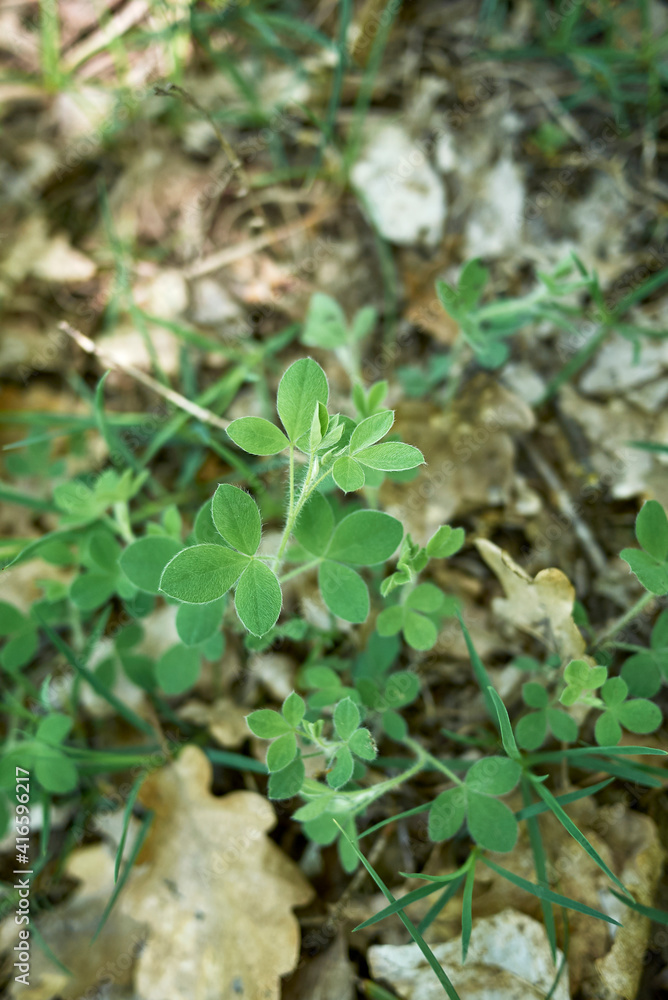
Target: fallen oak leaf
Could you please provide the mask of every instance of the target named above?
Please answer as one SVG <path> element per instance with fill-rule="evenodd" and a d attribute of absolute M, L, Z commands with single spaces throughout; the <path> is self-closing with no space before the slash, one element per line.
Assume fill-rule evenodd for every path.
<path fill-rule="evenodd" d="M 486 539 L 478 539 L 475 543 L 482 557 L 498 578 L 507 597 L 493 599 L 492 606 L 495 612 L 501 618 L 517 628 L 539 639 L 549 650 L 557 653 L 564 663 L 574 659 L 590 659 L 585 656 L 586 643 L 572 617 L 575 589 L 563 572 L 555 568 L 542 569 L 533 579 L 515 562 L 508 553 Z"/>
<path fill-rule="evenodd" d="M 239 996 L 255 1000 L 279 1000 L 281 976 L 293 970 L 299 956 L 299 926 L 291 908 L 308 903 L 313 892 L 298 868 L 266 834 L 276 824 L 273 805 L 255 792 L 236 791 L 219 798 L 210 793 L 212 766 L 198 747 L 186 747 L 176 762 L 150 775 L 142 787 L 139 800 L 155 814 L 150 832 L 137 860 L 138 868 L 121 898 L 123 909 L 149 928 L 149 936 L 137 964 L 135 987 L 138 998 L 148 1000 L 237 1000 Z"/>

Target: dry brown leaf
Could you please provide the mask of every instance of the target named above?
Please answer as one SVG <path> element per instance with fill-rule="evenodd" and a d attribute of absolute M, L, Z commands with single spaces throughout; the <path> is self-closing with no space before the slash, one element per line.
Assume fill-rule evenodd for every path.
<path fill-rule="evenodd" d="M 299 953 L 299 927 L 291 908 L 307 903 L 313 892 L 297 867 L 266 834 L 276 822 L 273 807 L 263 796 L 242 790 L 218 799 L 210 793 L 211 765 L 200 750 L 191 746 L 183 750 L 177 762 L 151 775 L 142 787 L 141 802 L 156 813 L 151 831 L 138 859 L 140 867 L 121 899 L 124 910 L 149 926 L 149 937 L 137 965 L 135 989 L 142 1000 L 236 1000 L 240 996 L 255 1000 L 279 1000 L 281 976 L 294 969 Z"/>
<path fill-rule="evenodd" d="M 211 734 L 221 746 L 235 748 L 241 745 L 250 735 L 248 727 L 245 720 L 247 712 L 229 698 L 219 698 L 212 704 L 207 704 L 195 699 L 189 701 L 178 710 L 179 717 L 196 724 L 206 726 Z"/>
<path fill-rule="evenodd" d="M 99 843 L 74 851 L 69 860 L 65 874 L 82 882 L 66 900 L 52 911 L 41 915 L 38 921 L 39 931 L 54 954 L 74 975 L 68 976 L 55 965 L 32 940 L 30 951 L 30 986 L 18 985 L 12 976 L 9 996 L 27 1000 L 50 1000 L 54 997 L 70 1000 L 96 995 L 108 985 L 116 989 L 129 985 L 132 979 L 132 967 L 145 937 L 144 928 L 129 914 L 124 914 L 115 906 L 98 937 L 91 941 L 114 889 L 114 857 L 106 844 Z M 0 931 L 0 949 L 13 948 L 16 926 L 11 915 Z"/>
<path fill-rule="evenodd" d="M 476 545 L 481 555 L 502 584 L 506 597 L 493 599 L 492 608 L 503 620 L 542 641 L 549 650 L 557 653 L 564 662 L 584 656 L 586 644 L 572 617 L 575 589 L 563 572 L 555 567 L 540 571 L 533 580 L 507 553 L 486 539 L 477 539 Z"/>

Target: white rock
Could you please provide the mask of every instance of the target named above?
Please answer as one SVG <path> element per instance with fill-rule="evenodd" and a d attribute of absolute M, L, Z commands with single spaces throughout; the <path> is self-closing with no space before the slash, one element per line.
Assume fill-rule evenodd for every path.
<path fill-rule="evenodd" d="M 658 378 L 668 365 L 668 342 L 662 340 L 652 341 L 648 339 L 643 340 L 638 360 L 634 361 L 634 345 L 627 339 L 618 334 L 612 334 L 602 346 L 593 362 L 580 381 L 580 389 L 588 394 L 613 394 L 619 391 L 637 387 Z"/>
<path fill-rule="evenodd" d="M 466 965 L 461 965 L 461 937 L 431 949 L 460 995 L 468 1000 L 543 1000 L 550 989 L 556 975 L 544 926 L 522 913 L 509 909 L 490 917 L 474 921 Z M 389 982 L 403 1000 L 442 1000 L 444 995 L 442 987 L 416 944 L 399 946 L 389 945 L 371 946 L 368 956 L 374 979 Z M 569 1000 L 568 970 L 564 968 L 552 1000 Z M 562 956 L 558 951 L 557 960 L 559 966 Z"/>
<path fill-rule="evenodd" d="M 242 314 L 242 310 L 219 282 L 211 278 L 202 278 L 194 283 L 192 289 L 192 321 L 205 325 L 213 325 L 240 318 Z"/>
<path fill-rule="evenodd" d="M 475 201 L 467 224 L 465 237 L 467 258 L 477 256 L 496 257 L 516 250 L 521 240 L 525 191 L 523 176 L 517 165 L 509 158 L 501 158 L 485 177 L 483 187 Z"/>
<path fill-rule="evenodd" d="M 374 134 L 351 173 L 351 178 L 381 235 L 389 241 L 402 246 L 421 244 L 434 247 L 441 239 L 446 216 L 446 199 L 443 184 L 429 162 L 426 152 L 397 125 L 386 125 Z"/>

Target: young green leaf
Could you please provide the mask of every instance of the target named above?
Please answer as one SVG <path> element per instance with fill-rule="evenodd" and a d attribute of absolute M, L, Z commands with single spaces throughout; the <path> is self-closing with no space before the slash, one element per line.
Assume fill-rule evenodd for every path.
<path fill-rule="evenodd" d="M 406 641 L 412 648 L 422 652 L 433 648 L 438 638 L 438 630 L 433 621 L 423 615 L 407 609 L 404 617 L 403 630 Z"/>
<path fill-rule="evenodd" d="M 665 562 L 668 557 L 668 519 L 662 505 L 655 500 L 649 500 L 643 505 L 636 519 L 636 536 L 643 549 L 660 562 Z"/>
<path fill-rule="evenodd" d="M 279 616 L 282 604 L 282 595 L 280 585 L 276 576 L 265 564 L 254 558 L 241 575 L 235 591 L 235 607 L 240 620 L 251 634 L 258 636 L 264 635 L 274 626 Z"/>
<path fill-rule="evenodd" d="M 454 529 L 447 524 L 438 528 L 436 532 L 428 542 L 426 548 L 428 556 L 432 558 L 446 558 L 456 553 L 463 546 L 465 539 L 465 533 L 463 528 L 458 528 Z"/>
<path fill-rule="evenodd" d="M 167 694 L 176 695 L 190 689 L 198 679 L 201 667 L 201 659 L 198 650 L 178 644 L 169 648 L 160 658 L 157 662 L 155 670 L 156 679 L 161 689 Z"/>
<path fill-rule="evenodd" d="M 347 339 L 347 325 L 345 316 L 339 304 L 331 297 L 323 293 L 316 292 L 311 297 L 301 338 L 302 343 L 308 346 L 318 347 L 329 350 L 333 350 L 344 345 Z"/>
<path fill-rule="evenodd" d="M 362 488 L 365 484 L 365 474 L 363 468 L 354 458 L 344 455 L 336 460 L 332 468 L 332 476 L 337 486 L 344 492 L 353 492 Z"/>
<path fill-rule="evenodd" d="M 337 752 L 335 765 L 327 774 L 327 784 L 334 789 L 342 788 L 351 778 L 353 773 L 354 763 L 352 755 L 349 748 L 344 745 Z"/>
<path fill-rule="evenodd" d="M 293 363 L 284 374 L 279 384 L 277 396 L 277 410 L 290 441 L 296 444 L 305 436 L 309 434 L 315 406 L 319 402 L 327 405 L 329 392 L 327 380 L 324 371 L 316 362 L 309 358 L 304 358 Z"/>
<path fill-rule="evenodd" d="M 35 756 L 34 767 L 37 780 L 47 792 L 54 794 L 64 794 L 73 790 L 78 785 L 78 778 L 77 771 L 72 761 L 56 748 L 41 744 Z"/>
<path fill-rule="evenodd" d="M 626 548 L 621 551 L 620 556 L 629 566 L 631 570 L 646 589 L 652 593 L 660 596 L 668 593 L 668 567 L 664 564 L 659 562 L 647 552 L 636 549 Z"/>
<path fill-rule="evenodd" d="M 233 442 L 244 451 L 250 454 L 260 456 L 269 456 L 277 454 L 289 447 L 289 441 L 280 429 L 264 418 L 250 416 L 238 418 L 232 421 L 227 429 L 227 433 Z"/>
<path fill-rule="evenodd" d="M 204 543 L 193 546 L 178 553 L 165 567 L 160 582 L 160 591 L 184 603 L 195 604 L 203 604 L 218 600 L 233 586 L 249 563 L 249 557 L 224 546 Z"/>
<path fill-rule="evenodd" d="M 304 506 L 300 514 L 294 531 L 294 535 L 299 543 L 309 552 L 316 556 L 324 555 L 328 547 L 334 527 L 334 518 L 330 504 L 321 493 L 315 492 Z"/>
<path fill-rule="evenodd" d="M 394 410 L 384 410 L 361 421 L 355 428 L 351 436 L 349 447 L 351 455 L 373 445 L 388 433 L 394 422 Z"/>
<path fill-rule="evenodd" d="M 334 714 L 333 718 L 335 729 L 339 738 L 343 740 L 348 740 L 357 729 L 360 723 L 360 715 L 358 707 L 350 698 L 346 698 L 337 705 Z"/>
<path fill-rule="evenodd" d="M 513 849 L 517 840 L 518 830 L 517 820 L 508 806 L 496 798 L 469 791 L 468 799 L 467 822 L 471 836 L 479 846 L 492 851 L 501 852 L 507 852 Z"/>
<path fill-rule="evenodd" d="M 361 623 L 365 621 L 369 612 L 369 596 L 367 586 L 357 572 L 347 566 L 327 559 L 320 566 L 318 572 L 318 584 L 323 600 L 330 611 L 339 618 L 354 623 Z"/>
<path fill-rule="evenodd" d="M 397 519 L 383 512 L 371 510 L 354 511 L 340 521 L 334 532 L 327 555 L 331 559 L 362 566 L 374 565 L 385 561 L 394 553 L 400 542 L 403 534 L 403 527 Z"/>
<path fill-rule="evenodd" d="M 183 604 L 178 608 L 176 616 L 176 630 L 179 637 L 185 646 L 196 646 L 210 638 L 220 629 L 224 607 L 224 600 L 222 599 L 206 604 Z"/>
<path fill-rule="evenodd" d="M 516 761 L 506 757 L 490 756 L 476 761 L 467 772 L 465 782 L 467 789 L 481 793 L 492 795 L 504 795 L 511 791 L 518 783 L 521 773 L 520 767 Z"/>
<path fill-rule="evenodd" d="M 249 728 L 253 734 L 261 738 L 268 739 L 272 739 L 292 730 L 292 725 L 289 721 L 276 711 L 269 709 L 261 709 L 253 712 L 246 716 L 246 721 Z"/>
<path fill-rule="evenodd" d="M 298 726 L 304 716 L 306 710 L 306 706 L 304 701 L 294 690 L 285 700 L 282 707 L 282 713 L 287 722 L 294 727 Z"/>
<path fill-rule="evenodd" d="M 267 769 L 272 772 L 280 771 L 291 763 L 295 758 L 297 754 L 297 746 L 295 734 L 291 731 L 283 734 L 279 738 L 272 742 L 268 748 L 266 760 Z"/>
<path fill-rule="evenodd" d="M 348 743 L 350 750 L 357 756 L 366 761 L 374 760 L 377 755 L 377 748 L 369 730 L 365 728 L 361 728 L 352 733 Z"/>
<path fill-rule="evenodd" d="M 227 484 L 220 484 L 215 492 L 212 503 L 212 517 L 216 528 L 227 543 L 245 555 L 252 556 L 257 552 L 261 538 L 261 523 L 260 514 L 256 503 L 248 493 L 238 487 Z"/>
<path fill-rule="evenodd" d="M 40 720 L 36 733 L 36 738 L 40 741 L 54 745 L 59 745 L 66 739 L 72 728 L 73 720 L 67 716 L 60 713 L 53 713 Z"/>
<path fill-rule="evenodd" d="M 458 786 L 441 793 L 434 801 L 429 812 L 428 825 L 429 836 L 432 841 L 437 842 L 448 839 L 458 832 L 464 821 L 467 810 L 467 799 L 466 792 Z"/>
<path fill-rule="evenodd" d="M 270 799 L 278 800 L 291 798 L 299 793 L 303 784 L 305 775 L 305 768 L 302 759 L 298 756 L 284 768 L 271 774 L 268 785 L 268 795 Z"/>
<path fill-rule="evenodd" d="M 413 446 L 399 442 L 384 442 L 358 451 L 355 456 L 359 462 L 372 469 L 383 471 L 403 471 L 412 469 L 424 463 L 424 457 L 420 451 Z"/>
<path fill-rule="evenodd" d="M 153 594 L 159 594 L 161 576 L 167 564 L 183 547 L 181 542 L 166 536 L 148 536 L 131 543 L 122 553 L 119 560 L 121 569 L 126 576 L 139 590 Z"/>

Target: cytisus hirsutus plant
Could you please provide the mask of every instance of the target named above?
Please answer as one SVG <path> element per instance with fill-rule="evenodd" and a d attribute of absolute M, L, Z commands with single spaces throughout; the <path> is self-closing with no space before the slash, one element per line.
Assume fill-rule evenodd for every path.
<path fill-rule="evenodd" d="M 45 635 L 84 679 L 139 731 L 152 734 L 151 726 L 112 693 L 119 671 L 154 699 L 182 695 L 197 682 L 203 660 L 219 660 L 230 632 L 241 635 L 248 654 L 283 638 L 302 645 L 303 661 L 280 711 L 266 706 L 247 715 L 250 733 L 269 742 L 266 758 L 269 798 L 302 800 L 293 813 L 308 840 L 323 847 L 336 841 L 341 863 L 350 872 L 362 861 L 379 881 L 360 849 L 361 838 L 389 822 L 422 815 L 425 834 L 434 841 L 453 839 L 469 847 L 465 862 L 451 876 L 438 876 L 371 918 L 370 923 L 398 913 L 452 997 L 457 993 L 402 909 L 414 900 L 441 891 L 430 917 L 463 885 L 463 952 L 467 951 L 473 881 L 481 863 L 539 898 L 546 914 L 556 904 L 614 924 L 617 919 L 560 894 L 546 882 L 546 863 L 536 816 L 548 809 L 612 882 L 622 902 L 637 908 L 627 889 L 563 808 L 572 800 L 593 794 L 617 777 L 658 788 L 662 771 L 631 759 L 635 754 L 662 754 L 660 749 L 619 745 L 623 732 L 654 733 L 663 718 L 653 699 L 668 676 L 668 610 L 654 621 L 649 648 L 615 641 L 616 634 L 654 598 L 668 594 L 668 518 L 656 500 L 645 503 L 637 517 L 636 534 L 641 547 L 621 554 L 648 593 L 579 659 L 563 662 L 548 652 L 544 663 L 527 656 L 516 662 L 528 675 L 514 704 L 505 704 L 493 687 L 463 619 L 458 600 L 435 585 L 432 561 L 453 557 L 465 543 L 463 528 L 443 525 L 423 544 L 413 539 L 398 519 L 377 508 L 384 476 L 406 476 L 425 462 L 419 449 L 396 438 L 393 411 L 383 407 L 388 385 L 354 386 L 348 414 L 328 412 L 329 388 L 323 369 L 307 357 L 289 367 L 279 382 L 276 407 L 280 424 L 252 415 L 231 422 L 228 439 L 243 453 L 277 460 L 274 468 L 286 476 L 280 532 L 264 533 L 261 510 L 271 499 L 271 527 L 275 527 L 276 498 L 253 472 L 222 484 L 197 512 L 190 532 L 173 503 L 138 536 L 129 505 L 147 483 L 143 470 L 105 471 L 92 483 L 64 482 L 53 491 L 60 527 L 20 553 L 19 560 L 35 554 L 74 571 L 70 583 L 48 582 L 43 598 L 26 615 L 7 603 L 2 606 L 0 666 L 19 684 Z M 444 618 L 459 621 L 488 718 L 487 732 L 465 739 L 469 754 L 446 758 L 425 746 L 406 712 L 422 691 L 421 656 L 436 646 Z M 47 691 L 34 692 L 46 709 L 8 743 L 0 777 L 4 789 L 15 761 L 31 768 L 43 796 L 73 796 L 86 781 L 90 762 L 72 740 L 72 719 L 52 707 Z M 141 652 L 142 621 L 160 598 L 175 606 L 178 641 L 155 659 Z M 364 828 L 369 808 L 423 772 L 433 780 L 419 805 Z M 299 616 L 283 598 L 284 585 L 303 574 L 315 577 L 329 624 Z M 554 794 L 546 769 L 557 760 L 610 777 L 596 785 Z M 523 879 L 489 855 L 514 849 L 520 823 L 527 823 L 537 880 Z M 85 665 L 92 645 L 103 634 L 116 599 L 128 613 L 123 626 L 115 630 L 104 658 L 91 670 Z M 404 758 L 378 758 L 378 745 L 403 747 Z M 551 948 L 556 955 L 554 922 L 545 917 Z M 74 649 L 59 632 L 62 623 L 72 630 Z M 632 652 L 617 671 L 616 652 Z M 459 741 L 459 734 L 443 730 L 449 740 Z M 7 801 L 0 793 L 0 818 Z"/>

